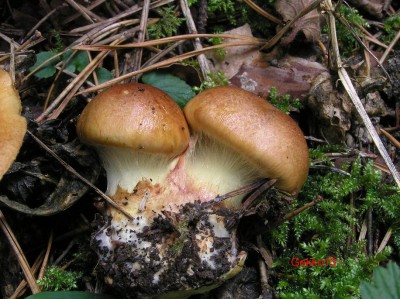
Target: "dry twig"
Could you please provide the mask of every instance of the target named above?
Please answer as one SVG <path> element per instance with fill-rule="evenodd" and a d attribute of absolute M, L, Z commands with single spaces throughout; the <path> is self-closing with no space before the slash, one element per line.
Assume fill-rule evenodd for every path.
<path fill-rule="evenodd" d="M 140 28 L 138 32 L 137 41 L 139 43 L 143 42 L 145 38 L 145 32 L 147 27 L 148 13 L 149 15 L 150 0 L 144 0 L 143 2 L 141 19 L 140 20 Z M 141 67 L 142 56 L 143 52 L 143 48 L 141 47 L 136 50 L 135 56 L 134 63 L 135 64 L 133 70 L 135 71 L 140 69 Z"/>
<path fill-rule="evenodd" d="M 21 298 L 25 291 L 26 290 L 27 282 L 24 278 L 17 287 L 14 292 L 8 299 L 12 299 Z M 31 268 L 31 272 L 35 275 L 37 271 L 38 271 L 44 255 L 44 251 L 42 251 L 37 257 L 32 267 Z"/>
<path fill-rule="evenodd" d="M 394 137 L 384 129 L 381 128 L 380 131 L 390 142 L 400 150 L 400 142 Z"/>
<path fill-rule="evenodd" d="M 244 2 L 251 8 L 264 17 L 270 21 L 276 24 L 280 24 L 281 22 L 281 20 L 277 18 L 261 8 L 257 4 L 250 0 L 245 0 L 242 2 Z"/>
<path fill-rule="evenodd" d="M 16 256 L 24 274 L 26 279 L 33 294 L 39 293 L 40 291 L 39 287 L 37 284 L 25 255 L 16 238 L 6 220 L 4 215 L 0 209 L 0 226 L 9 242 Z"/>
<path fill-rule="evenodd" d="M 38 279 L 40 279 L 44 277 L 45 272 L 48 262 L 48 261 L 50 254 L 53 242 L 53 231 L 52 231 L 49 238 L 47 246 L 46 251 L 42 264 L 38 277 Z"/>
<path fill-rule="evenodd" d="M 192 16 L 190 10 L 187 0 L 181 0 L 180 2 L 182 11 L 186 19 L 187 26 L 190 34 L 197 34 L 197 30 Z M 208 62 L 204 54 L 200 53 L 197 57 L 203 77 L 204 80 L 207 81 L 209 80 L 210 66 L 209 68 Z M 194 46 L 195 50 L 199 51 L 203 49 L 202 45 L 199 38 L 195 38 L 194 41 Z"/>
<path fill-rule="evenodd" d="M 260 44 L 260 42 L 249 41 L 247 42 L 243 41 L 243 42 L 228 43 L 217 45 L 212 46 L 198 50 L 191 51 L 165 60 L 142 69 L 138 71 L 131 72 L 120 76 L 94 87 L 79 91 L 76 95 L 93 92 L 104 88 L 112 86 L 115 84 L 139 74 L 157 69 L 161 67 L 169 66 L 170 65 L 200 54 L 204 53 L 211 50 L 228 47 L 243 46 L 251 45 Z"/>

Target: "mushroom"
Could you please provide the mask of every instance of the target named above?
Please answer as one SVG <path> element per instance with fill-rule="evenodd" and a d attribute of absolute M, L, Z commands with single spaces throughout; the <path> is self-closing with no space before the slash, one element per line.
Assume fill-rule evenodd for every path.
<path fill-rule="evenodd" d="M 116 288 L 125 297 L 134 297 L 138 294 L 158 295 L 162 298 L 175 298 L 186 297 L 194 293 L 209 290 L 211 286 L 236 274 L 243 265 L 246 255 L 236 249 L 236 236 L 224 225 L 233 214 L 222 209 L 203 208 L 198 200 L 211 197 L 195 186 L 185 172 L 186 155 L 189 144 L 189 130 L 182 110 L 168 95 L 156 88 L 138 83 L 129 83 L 115 86 L 97 95 L 84 109 L 78 121 L 77 132 L 81 141 L 94 147 L 99 154 L 107 174 L 107 193 L 132 216 L 132 220 L 113 207 L 107 207 L 104 216 L 98 220 L 98 229 L 93 235 L 93 246 L 98 254 L 106 283 Z"/>
<path fill-rule="evenodd" d="M 130 83 L 115 86 L 99 94 L 89 103 L 80 116 L 77 127 L 78 135 L 82 141 L 95 147 L 106 169 L 108 182 L 107 193 L 132 216 L 133 221 L 112 207 L 108 207 L 103 218 L 97 219 L 99 229 L 93 234 L 93 245 L 99 256 L 106 283 L 116 288 L 124 297 L 133 298 L 149 295 L 153 298 L 185 298 L 193 294 L 207 291 L 237 274 L 242 267 L 247 254 L 239 250 L 234 225 L 243 196 L 238 196 L 214 205 L 207 204 L 217 196 L 239 188 L 260 178 L 277 178 L 277 187 L 295 195 L 305 181 L 308 170 L 308 150 L 301 130 L 291 118 L 254 94 L 234 87 L 219 87 L 206 90 L 190 100 L 183 112 L 168 95 L 153 87 L 137 83 Z M 185 116 L 193 133 L 191 138 Z"/>
<path fill-rule="evenodd" d="M 294 120 L 271 104 L 252 93 L 233 86 L 221 86 L 206 90 L 190 100 L 184 109 L 185 115 L 191 129 L 196 135 L 197 143 L 186 165 L 188 176 L 192 178 L 195 184 L 215 194 L 223 194 L 241 187 L 259 178 L 268 178 L 277 179 L 276 187 L 293 195 L 297 194 L 307 177 L 309 165 L 308 158 L 308 149 L 303 133 Z M 228 200 L 224 205 L 231 208 L 239 208 L 243 196 L 237 196 Z"/>
<path fill-rule="evenodd" d="M 107 180 L 108 184 L 107 191 L 108 195 L 114 195 L 119 187 L 131 193 L 136 185 L 142 178 L 146 178 L 154 183 L 162 182 L 177 161 L 176 157 L 187 149 L 189 141 L 189 131 L 182 112 L 178 106 L 167 94 L 156 88 L 142 84 L 130 83 L 115 86 L 99 94 L 86 106 L 79 119 L 77 126 L 78 135 L 81 141 L 95 147 L 99 154 L 107 173 Z"/>
<path fill-rule="evenodd" d="M 16 158 L 22 145 L 24 136 L 27 129 L 27 123 L 25 118 L 21 116 L 21 102 L 18 93 L 14 87 L 10 75 L 4 70 L 0 69 L 0 145 L 0 181 L 3 176 Z"/>

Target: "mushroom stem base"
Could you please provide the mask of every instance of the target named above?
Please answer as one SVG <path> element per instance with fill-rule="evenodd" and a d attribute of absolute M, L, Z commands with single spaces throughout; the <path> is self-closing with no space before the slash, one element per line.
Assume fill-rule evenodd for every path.
<path fill-rule="evenodd" d="M 132 222 L 127 219 L 121 224 L 121 217 L 117 223 L 109 216 L 98 217 L 97 222 L 99 229 L 93 236 L 92 245 L 99 255 L 101 272 L 107 284 L 111 286 L 125 298 L 185 298 L 199 292 L 205 292 L 220 284 L 240 272 L 246 256 L 245 252 L 238 252 L 236 236 L 236 224 L 237 216 L 233 211 L 219 207 L 206 208 L 199 202 L 183 204 L 178 211 L 161 211 L 157 213 L 138 213 Z"/>

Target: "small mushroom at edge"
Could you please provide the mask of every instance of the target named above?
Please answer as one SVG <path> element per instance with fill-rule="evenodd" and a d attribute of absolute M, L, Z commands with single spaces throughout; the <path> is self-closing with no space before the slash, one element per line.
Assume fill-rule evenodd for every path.
<path fill-rule="evenodd" d="M 25 118 L 21 116 L 21 110 L 22 110 L 20 97 L 13 85 L 11 77 L 6 71 L 0 69 L 0 181 L 3 176 L 16 158 L 22 145 L 27 128 L 27 123 Z"/>

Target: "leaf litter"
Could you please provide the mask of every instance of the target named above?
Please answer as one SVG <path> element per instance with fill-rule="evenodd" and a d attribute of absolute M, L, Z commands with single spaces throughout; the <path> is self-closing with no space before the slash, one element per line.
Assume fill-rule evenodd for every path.
<path fill-rule="evenodd" d="M 41 4 L 45 9 L 38 15 L 29 13 L 33 9 L 31 3 L 25 3 L 12 12 L 14 32 L 0 29 L 1 33 L 15 35 L 20 44 L 11 41 L 2 47 L 8 54 L 6 60 L 0 57 L 5 66 L 16 72 L 17 83 L 24 99 L 24 113 L 31 120 L 38 120 L 37 124 L 31 123 L 31 132 L 94 184 L 101 184 L 103 179 L 100 173 L 100 165 L 94 154 L 75 140 L 74 123 L 85 102 L 89 100 L 87 90 L 79 95 L 78 91 L 112 79 L 126 80 L 143 73 L 141 69 L 130 69 L 129 51 L 111 47 L 106 55 L 101 55 L 89 66 L 96 52 L 80 51 L 77 60 L 63 66 L 60 59 L 41 69 L 35 78 L 21 76 L 33 63 L 19 48 L 24 41 L 30 41 L 24 49 L 34 49 L 40 58 L 38 49 L 49 51 L 58 46 L 58 35 L 44 39 L 39 35 L 25 34 L 35 27 L 48 35 L 49 28 L 69 28 L 62 32 L 72 45 L 75 38 L 90 45 L 92 36 L 98 46 L 102 40 L 109 45 L 113 40 L 115 45 L 125 43 L 142 28 L 129 28 L 128 23 L 120 23 L 120 29 L 110 29 L 123 34 L 111 36 L 100 30 L 141 10 L 139 5 L 126 1 L 114 3 L 105 10 L 100 0 L 79 11 L 67 5 L 57 5 L 55 1 L 49 1 L 50 7 L 44 0 Z M 220 46 L 225 52 L 225 59 L 220 61 L 213 54 L 213 47 L 206 50 L 210 65 L 216 70 L 223 70 L 232 83 L 267 98 L 271 87 L 276 87 L 280 93 L 300 98 L 307 108 L 311 124 L 306 130 L 318 140 L 329 143 L 340 143 L 359 149 L 367 155 L 373 143 L 361 120 L 355 112 L 350 99 L 343 88 L 338 87 L 337 76 L 328 68 L 327 49 L 320 45 L 321 21 L 320 11 L 314 10 L 297 19 L 298 14 L 308 7 L 314 1 L 279 1 L 275 3 L 275 17 L 283 19 L 276 30 L 295 19 L 272 52 L 259 51 L 260 41 L 234 47 Z M 69 214 L 64 210 L 78 203 L 78 199 L 93 191 L 70 173 L 66 171 L 27 135 L 17 162 L 13 164 L 5 178 L 0 184 L 0 201 L 11 209 L 30 215 Z M 344 61 L 359 85 L 355 85 L 362 97 L 366 110 L 376 125 L 392 125 L 392 120 L 397 116 L 396 124 L 387 130 L 398 136 L 399 125 L 398 108 L 393 104 L 399 91 L 398 53 L 387 59 L 387 70 L 393 81 L 361 81 L 370 74 L 385 77 L 374 64 L 369 71 L 359 67 L 366 58 L 360 55 Z M 199 86 L 199 82 L 193 83 L 186 77 L 196 77 L 200 75 L 187 75 L 180 58 L 193 48 L 187 40 L 169 52 L 161 47 L 151 48 L 152 54 L 145 52 L 146 58 L 161 53 L 173 58 L 145 70 L 156 70 L 174 63 L 182 66 L 180 78 L 190 86 Z M 381 1 L 355 1 L 361 8 L 380 19 L 384 8 Z M 53 101 L 54 96 L 49 97 L 51 105 L 46 113 L 42 113 L 43 95 L 51 81 L 53 94 L 60 97 L 58 103 Z M 259 285 L 250 266 L 237 280 L 249 285 Z M 249 25 L 245 25 L 226 33 L 243 36 L 253 36 Z M 234 282 L 220 289 L 216 298 L 223 298 L 229 294 L 236 294 L 232 290 L 235 286 Z M 155 1 L 150 8 L 172 3 L 174 1 Z M 60 23 L 57 18 L 57 11 L 67 17 Z M 203 19 L 197 21 L 204 27 L 207 22 L 203 11 Z M 71 90 L 63 93 L 65 86 L 72 81 Z M 255 287 L 248 292 L 250 297 L 255 296 Z M 156 21 L 150 12 L 149 24 Z M 294 117 L 302 121 L 302 116 L 296 113 Z M 41 19 L 45 21 L 42 27 L 37 26 Z M 204 51 L 193 52 L 193 58 Z M 386 12 L 393 12 L 393 7 L 387 8 Z M 117 41 L 125 32 L 127 37 Z M 7 50 L 13 45 L 16 52 Z M 39 46 L 46 40 L 46 47 Z M 307 53 L 302 53 L 301 48 L 307 49 Z M 224 43 L 231 42 L 225 37 Z M 42 75 L 42 81 L 36 81 Z M 105 69 L 104 76 L 100 74 Z"/>

